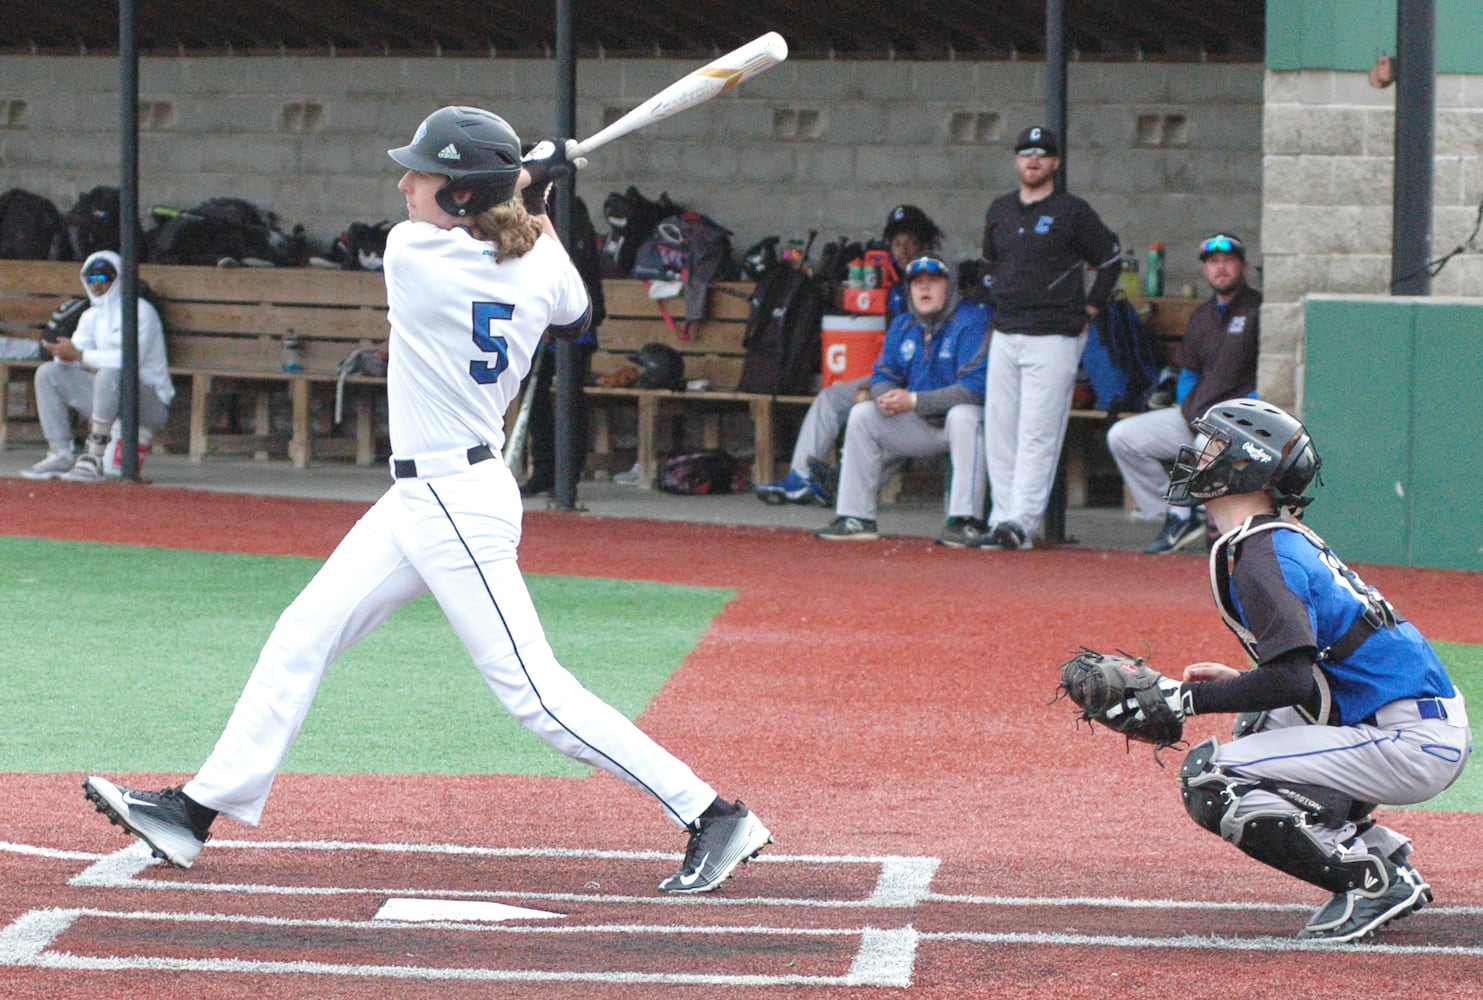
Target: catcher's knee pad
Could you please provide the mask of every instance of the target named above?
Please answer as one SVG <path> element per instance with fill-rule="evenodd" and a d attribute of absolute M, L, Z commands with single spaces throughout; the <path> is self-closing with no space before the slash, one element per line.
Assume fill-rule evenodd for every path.
<path fill-rule="evenodd" d="M 1311 819 L 1337 823 L 1366 807 L 1330 789 L 1301 785 L 1281 785 L 1254 781 L 1226 773 L 1213 762 L 1219 743 L 1213 737 L 1191 749 L 1181 768 L 1180 777 L 1186 809 L 1197 824 L 1216 833 L 1253 858 L 1300 879 L 1339 894 L 1356 889 L 1367 895 L 1377 895 L 1390 885 L 1385 860 L 1362 850 L 1330 850 L 1311 832 Z M 1236 819 L 1243 797 L 1260 788 L 1289 801 L 1295 808 L 1277 808 L 1254 811 Z"/>

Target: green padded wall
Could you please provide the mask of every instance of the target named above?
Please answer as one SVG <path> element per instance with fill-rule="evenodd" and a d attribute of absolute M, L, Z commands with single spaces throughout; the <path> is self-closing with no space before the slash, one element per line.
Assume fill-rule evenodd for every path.
<path fill-rule="evenodd" d="M 1348 560 L 1363 562 L 1483 571 L 1483 394 L 1483 303 L 1404 298 L 1315 296 L 1307 302 L 1304 417 L 1323 459 L 1322 486 L 1306 520 Z"/>
<path fill-rule="evenodd" d="M 1367 72 L 1380 52 L 1396 55 L 1396 0 L 1267 0 L 1265 27 L 1265 60 L 1268 70 L 1322 69 Z M 1436 36 L 1436 72 L 1446 74 L 1483 74 L 1483 4 L 1475 0 L 1435 0 Z"/>

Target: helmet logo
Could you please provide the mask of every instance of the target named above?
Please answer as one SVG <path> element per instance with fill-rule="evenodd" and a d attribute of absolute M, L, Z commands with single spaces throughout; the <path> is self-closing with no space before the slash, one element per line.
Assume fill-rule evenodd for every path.
<path fill-rule="evenodd" d="M 436 154 L 438 159 L 456 161 L 461 159 L 460 153 L 453 143 L 449 143 Z"/>
<path fill-rule="evenodd" d="M 1249 441 L 1242 443 L 1242 450 L 1254 461 L 1265 463 L 1269 463 L 1274 459 L 1270 453 Z"/>

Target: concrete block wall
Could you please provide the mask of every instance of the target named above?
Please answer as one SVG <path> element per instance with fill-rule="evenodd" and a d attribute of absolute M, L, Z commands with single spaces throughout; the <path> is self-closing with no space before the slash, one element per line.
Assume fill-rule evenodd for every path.
<path fill-rule="evenodd" d="M 709 103 L 602 149 L 577 187 L 596 216 L 607 193 L 633 184 L 651 198 L 662 192 L 734 229 L 739 249 L 766 235 L 864 238 L 878 234 L 888 209 L 901 202 L 917 203 L 944 227 L 953 259 L 976 255 L 985 208 L 1014 183 L 1010 146 L 1016 131 L 1043 118 L 1044 65 L 1027 62 L 792 61 Z M 248 198 L 325 242 L 354 220 L 397 219 L 404 211 L 385 148 L 405 142 L 422 116 L 444 103 L 467 102 L 495 109 L 526 135 L 549 133 L 556 117 L 552 60 L 227 56 L 150 58 L 141 62 L 141 204 L 192 205 L 221 194 Z M 1069 69 L 1069 182 L 1140 257 L 1155 239 L 1168 246 L 1167 290 L 1201 286 L 1194 245 L 1213 229 L 1235 229 L 1259 254 L 1262 221 L 1263 67 L 1257 64 L 1074 64 Z M 63 209 L 94 184 L 118 182 L 118 63 L 111 57 L 0 56 L 0 188 L 25 187 L 51 197 Z M 578 134 L 586 135 L 695 66 L 679 60 L 592 59 L 578 63 Z"/>
<path fill-rule="evenodd" d="M 1267 400 L 1302 411 L 1305 364 L 1304 298 L 1313 293 L 1388 294 L 1391 276 L 1395 88 L 1372 88 L 1365 73 L 1307 69 L 1266 73 L 1262 210 L 1264 307 L 1258 392 Z M 1466 244 L 1477 227 L 1483 193 L 1483 76 L 1439 75 L 1436 96 L 1434 200 L 1431 259 L 1437 259 Z M 1483 256 L 1479 244 L 1450 259 L 1431 281 L 1435 296 L 1476 296 L 1483 292 Z"/>

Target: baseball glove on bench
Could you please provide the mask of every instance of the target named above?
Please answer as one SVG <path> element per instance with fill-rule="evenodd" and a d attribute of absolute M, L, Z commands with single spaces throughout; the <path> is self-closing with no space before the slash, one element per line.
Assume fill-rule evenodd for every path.
<path fill-rule="evenodd" d="M 1068 696 L 1082 711 L 1080 719 L 1101 724 L 1122 734 L 1128 739 L 1154 744 L 1158 749 L 1179 743 L 1183 737 L 1183 720 L 1189 712 L 1182 700 L 1180 683 L 1159 673 L 1141 659 L 1121 652 L 1117 655 L 1103 654 L 1085 647 L 1060 666 L 1061 680 L 1055 700 Z"/>

